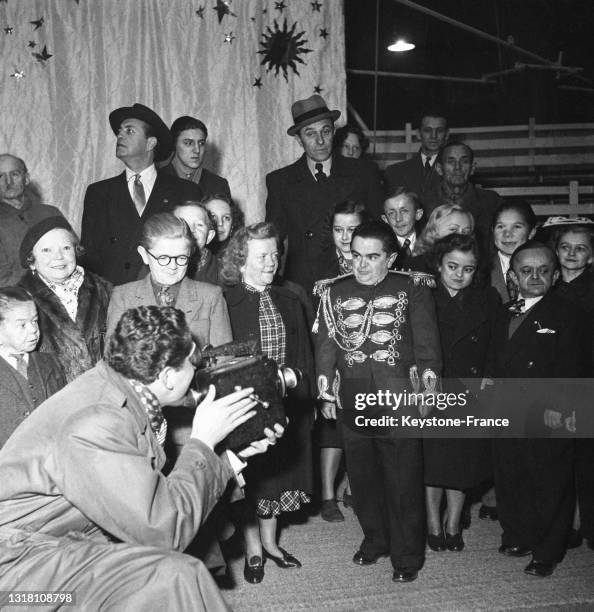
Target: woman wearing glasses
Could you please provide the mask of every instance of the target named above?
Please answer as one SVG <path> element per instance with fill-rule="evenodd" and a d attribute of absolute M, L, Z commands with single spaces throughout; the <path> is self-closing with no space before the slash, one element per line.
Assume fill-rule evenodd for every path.
<path fill-rule="evenodd" d="M 148 218 L 145 222 L 138 251 L 143 261 L 149 267 L 149 274 L 143 279 L 125 284 L 114 288 L 108 311 L 107 322 L 108 335 L 112 332 L 121 316 L 127 309 L 145 305 L 173 306 L 183 311 L 190 329 L 199 347 L 203 348 L 208 345 L 216 346 L 228 342 L 232 339 L 228 313 L 221 289 L 211 284 L 191 280 L 186 277 L 189 261 L 194 245 L 192 235 L 186 223 L 170 213 L 159 213 Z"/>

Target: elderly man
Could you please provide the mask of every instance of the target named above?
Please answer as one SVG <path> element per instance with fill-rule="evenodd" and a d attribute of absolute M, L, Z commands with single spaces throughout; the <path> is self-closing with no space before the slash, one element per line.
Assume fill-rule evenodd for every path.
<path fill-rule="evenodd" d="M 59 210 L 53 206 L 41 204 L 35 193 L 29 188 L 30 178 L 25 162 L 21 159 L 11 154 L 6 153 L 0 155 L 0 286 L 7 286 L 17 284 L 24 272 L 19 259 L 19 250 L 22 240 L 28 229 L 43 219 L 61 214 Z"/>
<path fill-rule="evenodd" d="M 172 307 L 144 306 L 126 311 L 112 336 L 105 359 L 40 406 L 13 434 L 0 453 L 0 585 L 15 591 L 55 591 L 71 593 L 76 610 L 144 610 L 207 611 L 228 609 L 203 563 L 182 553 L 233 477 L 245 464 L 230 452 L 218 457 L 213 450 L 232 430 L 254 416 L 250 387 L 214 401 L 213 386 L 195 412 L 190 438 L 169 475 L 161 473 L 166 459 L 162 447 L 167 427 L 160 406 L 180 404 L 193 377 L 195 345 L 182 312 Z M 276 433 L 265 429 L 266 436 L 238 454 L 245 458 L 264 451 L 283 431 L 278 425 Z"/>
<path fill-rule="evenodd" d="M 421 143 L 420 149 L 411 159 L 388 166 L 385 170 L 385 179 L 386 197 L 392 196 L 398 188 L 403 188 L 409 192 L 413 192 L 422 198 L 425 193 L 438 185 L 440 181 L 440 177 L 436 170 L 435 162 L 440 148 L 445 144 L 448 136 L 447 119 L 438 111 L 427 111 L 422 115 L 417 132 L 417 136 Z"/>
<path fill-rule="evenodd" d="M 321 261 L 324 241 L 327 236 L 325 226 L 330 209 L 338 202 L 351 199 L 364 202 L 372 214 L 379 214 L 382 198 L 381 185 L 368 166 L 357 159 L 333 155 L 334 121 L 341 115 L 339 110 L 329 110 L 323 98 L 317 94 L 309 98 L 295 102 L 291 108 L 294 124 L 286 131 L 290 136 L 294 136 L 304 151 L 303 156 L 292 164 L 271 173 L 266 177 L 268 193 L 266 204 L 266 220 L 274 223 L 288 244 L 284 273 L 285 278 L 303 285 L 310 293 L 315 281 L 320 278 L 316 263 Z"/>
<path fill-rule="evenodd" d="M 205 196 L 223 194 L 231 198 L 230 188 L 227 180 L 202 166 L 206 151 L 208 132 L 204 123 L 196 118 L 183 116 L 175 120 L 171 126 L 171 134 L 173 139 L 175 152 L 170 162 L 162 167 L 163 171 L 198 184 Z"/>
<path fill-rule="evenodd" d="M 82 222 L 81 241 L 86 250 L 85 267 L 102 276 L 114 284 L 123 284 L 137 279 L 142 263 L 136 249 L 140 239 L 142 225 L 145 219 L 155 213 L 168 212 L 181 201 L 200 199 L 202 195 L 200 188 L 195 184 L 164 173 L 157 173 L 154 162 L 167 158 L 171 148 L 171 136 L 167 127 L 155 112 L 143 105 L 137 103 L 130 107 L 123 107 L 115 110 L 108 116 L 111 127 L 116 136 L 116 157 L 124 163 L 125 171 L 118 176 L 89 185 L 85 196 Z"/>
<path fill-rule="evenodd" d="M 423 205 L 427 219 L 434 208 L 442 204 L 459 204 L 473 214 L 475 222 L 475 232 L 483 244 L 487 243 L 495 211 L 502 199 L 495 191 L 478 188 L 471 183 L 470 179 L 476 168 L 473 151 L 467 144 L 457 141 L 449 141 L 439 152 L 437 156 L 436 167 L 437 172 L 441 178 L 440 183 L 423 196 Z"/>

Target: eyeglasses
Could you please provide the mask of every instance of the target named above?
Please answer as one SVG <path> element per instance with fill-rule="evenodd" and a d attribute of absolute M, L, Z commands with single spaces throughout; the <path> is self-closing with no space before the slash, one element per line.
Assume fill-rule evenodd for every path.
<path fill-rule="evenodd" d="M 152 254 L 149 250 L 145 248 L 146 252 L 158 262 L 158 264 L 164 267 L 170 264 L 172 260 L 179 266 L 184 266 L 188 265 L 189 260 L 189 256 L 185 255 L 173 256 L 164 255 L 156 256 Z"/>

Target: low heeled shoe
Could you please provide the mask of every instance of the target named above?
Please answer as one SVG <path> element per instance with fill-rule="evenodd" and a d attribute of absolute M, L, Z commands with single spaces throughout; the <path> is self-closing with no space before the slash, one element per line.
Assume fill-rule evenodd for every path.
<path fill-rule="evenodd" d="M 446 540 L 443 531 L 438 535 L 427 533 L 427 543 L 430 549 L 437 552 L 446 551 Z"/>
<path fill-rule="evenodd" d="M 553 572 L 555 568 L 556 564 L 552 562 L 539 561 L 534 559 L 533 558 L 523 571 L 527 574 L 542 578 L 550 576 Z"/>
<path fill-rule="evenodd" d="M 529 555 L 532 551 L 528 548 L 517 545 L 501 545 L 499 548 L 499 552 L 507 556 L 514 557 L 521 557 Z"/>
<path fill-rule="evenodd" d="M 462 531 L 459 532 L 454 534 L 445 533 L 445 543 L 447 550 L 457 552 L 463 551 L 465 544 L 462 535 Z"/>
<path fill-rule="evenodd" d="M 402 583 L 407 582 L 411 582 L 417 579 L 418 575 L 418 569 L 415 568 L 401 567 L 394 568 L 392 580 L 394 582 L 400 582 Z"/>
<path fill-rule="evenodd" d="M 278 547 L 282 554 L 282 557 L 275 556 L 271 554 L 265 549 L 263 549 L 264 556 L 272 561 L 279 567 L 284 569 L 295 568 L 299 568 L 303 566 L 300 561 L 281 547 Z"/>
<path fill-rule="evenodd" d="M 253 584 L 261 583 L 264 577 L 264 564 L 265 560 L 259 556 L 253 556 L 248 559 L 245 559 L 244 572 L 244 577 L 247 582 Z"/>

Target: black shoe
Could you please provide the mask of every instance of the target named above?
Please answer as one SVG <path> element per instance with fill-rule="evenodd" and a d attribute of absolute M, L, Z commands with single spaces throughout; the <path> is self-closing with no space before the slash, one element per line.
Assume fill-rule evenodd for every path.
<path fill-rule="evenodd" d="M 497 521 L 498 519 L 498 512 L 496 507 L 494 506 L 481 505 L 479 509 L 479 519 Z"/>
<path fill-rule="evenodd" d="M 462 537 L 462 531 L 458 532 L 459 533 L 453 535 L 446 532 L 445 535 L 445 540 L 446 548 L 450 551 L 461 552 L 464 548 L 465 544 Z"/>
<path fill-rule="evenodd" d="M 259 556 L 253 556 L 248 560 L 246 557 L 244 568 L 244 577 L 247 582 L 253 584 L 261 583 L 264 577 L 264 566 L 265 560 Z"/>
<path fill-rule="evenodd" d="M 303 566 L 300 561 L 286 551 L 280 547 L 278 547 L 281 552 L 283 556 L 282 557 L 278 557 L 271 554 L 263 548 L 263 553 L 265 557 L 271 560 L 279 567 L 284 569 L 295 568 L 299 568 Z"/>
<path fill-rule="evenodd" d="M 571 529 L 570 533 L 569 533 L 566 545 L 566 549 L 572 549 L 580 547 L 582 543 L 583 539 L 582 535 L 579 530 Z"/>
<path fill-rule="evenodd" d="M 343 496 L 343 504 L 345 508 L 354 508 L 354 504 L 353 495 L 351 494 L 344 493 Z"/>
<path fill-rule="evenodd" d="M 550 576 L 553 572 L 555 568 L 556 564 L 552 562 L 544 562 L 533 559 L 524 569 L 524 573 L 542 578 Z"/>
<path fill-rule="evenodd" d="M 501 545 L 499 548 L 499 552 L 507 556 L 514 557 L 523 557 L 531 554 L 531 550 L 527 547 L 517 546 Z"/>
<path fill-rule="evenodd" d="M 446 540 L 443 532 L 438 535 L 431 534 L 427 534 L 427 543 L 430 549 L 437 552 L 444 551 L 446 550 Z"/>
<path fill-rule="evenodd" d="M 418 575 L 418 569 L 403 567 L 394 568 L 392 580 L 394 582 L 411 582 L 417 579 Z"/>
<path fill-rule="evenodd" d="M 344 516 L 338 507 L 337 503 L 335 499 L 331 499 L 327 500 L 323 500 L 321 507 L 321 518 L 328 522 L 344 522 Z"/>
<path fill-rule="evenodd" d="M 368 565 L 375 564 L 380 557 L 388 556 L 386 553 L 373 555 L 369 555 L 362 551 L 363 550 L 358 550 L 353 557 L 353 561 L 355 564 L 363 566 Z"/>

